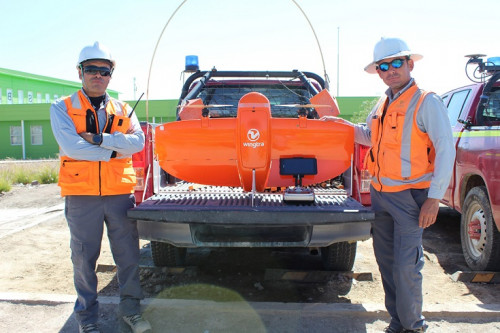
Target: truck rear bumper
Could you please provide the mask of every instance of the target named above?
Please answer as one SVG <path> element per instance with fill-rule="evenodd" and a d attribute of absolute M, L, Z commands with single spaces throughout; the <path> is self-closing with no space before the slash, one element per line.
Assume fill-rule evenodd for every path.
<path fill-rule="evenodd" d="M 138 220 L 138 228 L 141 239 L 164 242 L 180 247 L 325 247 L 337 242 L 365 240 L 370 238 L 371 223 L 367 222 L 326 224 L 322 225 L 294 226 L 287 225 L 277 226 L 255 226 L 247 227 L 240 225 L 224 225 L 175 223 L 152 221 Z"/>
<path fill-rule="evenodd" d="M 288 204 L 282 201 L 282 194 L 266 193 L 259 193 L 253 199 L 251 194 L 223 188 L 218 192 L 212 187 L 209 191 L 190 191 L 161 193 L 150 198 L 128 212 L 128 216 L 138 221 L 139 236 L 143 239 L 166 242 L 179 247 L 324 247 L 336 242 L 364 240 L 370 238 L 371 223 L 375 215 L 370 209 L 363 206 L 340 190 L 316 190 L 316 200 L 310 204 Z"/>

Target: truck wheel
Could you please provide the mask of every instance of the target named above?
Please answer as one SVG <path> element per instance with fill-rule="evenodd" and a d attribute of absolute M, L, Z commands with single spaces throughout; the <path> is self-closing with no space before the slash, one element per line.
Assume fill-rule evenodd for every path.
<path fill-rule="evenodd" d="M 465 259 L 469 267 L 475 271 L 498 271 L 500 268 L 500 233 L 497 229 L 494 223 L 487 193 L 485 186 L 480 186 L 472 189 L 466 196 L 463 206 L 461 220 L 461 243 Z"/>
<path fill-rule="evenodd" d="M 160 267 L 172 267 L 183 266 L 185 263 L 187 248 L 182 248 L 176 247 L 170 244 L 156 241 L 151 241 L 151 247 L 153 262 L 155 266 Z"/>
<path fill-rule="evenodd" d="M 355 259 L 357 246 L 357 242 L 339 242 L 326 247 L 321 247 L 321 254 L 322 258 L 323 266 L 325 270 L 334 271 L 351 271 L 353 267 Z"/>

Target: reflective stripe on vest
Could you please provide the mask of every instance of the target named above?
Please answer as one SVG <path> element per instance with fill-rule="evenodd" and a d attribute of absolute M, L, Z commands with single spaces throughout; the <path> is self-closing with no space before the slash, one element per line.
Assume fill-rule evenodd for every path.
<path fill-rule="evenodd" d="M 420 130 L 416 120 L 418 111 L 423 100 L 427 94 L 414 85 L 406 91 L 388 106 L 387 98 L 380 104 L 372 121 L 372 147 L 368 159 L 373 158 L 368 164 L 368 168 L 372 175 L 372 185 L 377 191 L 392 192 L 400 191 L 411 188 L 429 188 L 434 168 L 434 159 L 435 155 L 434 148 L 427 134 Z"/>
<path fill-rule="evenodd" d="M 108 162 L 102 161 L 93 161 L 77 160 L 61 154 L 60 159 L 59 185 L 61 188 L 61 196 L 72 195 L 114 195 L 132 193 L 136 182 L 135 172 L 132 166 L 132 158 L 112 158 Z M 77 133 L 88 132 L 88 126 L 92 126 L 96 129 L 96 133 L 100 132 L 96 113 L 88 100 L 82 92 L 78 91 L 64 100 L 69 115 L 73 121 Z M 126 104 L 112 99 L 106 105 L 106 112 L 108 115 L 121 116 L 125 114 L 126 110 Z M 91 120 L 93 123 L 89 124 L 88 112 L 92 112 L 94 116 Z M 121 133 L 125 133 L 129 128 L 120 128 Z M 107 119 L 105 128 L 112 128 Z"/>

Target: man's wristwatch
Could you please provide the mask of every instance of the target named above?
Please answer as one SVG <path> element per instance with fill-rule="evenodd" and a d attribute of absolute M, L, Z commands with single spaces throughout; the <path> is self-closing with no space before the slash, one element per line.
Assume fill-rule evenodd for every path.
<path fill-rule="evenodd" d="M 96 145 L 100 145 L 101 144 L 103 139 L 102 134 L 94 134 L 92 138 L 92 143 Z"/>

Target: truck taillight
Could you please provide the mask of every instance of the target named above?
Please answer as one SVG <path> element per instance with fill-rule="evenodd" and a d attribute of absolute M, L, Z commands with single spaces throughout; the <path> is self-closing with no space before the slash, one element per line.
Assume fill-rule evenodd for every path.
<path fill-rule="evenodd" d="M 369 193 L 370 191 L 371 176 L 368 170 L 364 169 L 360 171 L 361 181 L 360 192 L 363 193 Z"/>
<path fill-rule="evenodd" d="M 356 176 L 356 185 L 355 190 L 353 194 L 364 206 L 370 206 L 371 204 L 370 189 L 372 176 L 365 167 L 365 163 L 364 162 L 370 148 L 370 147 L 359 144 L 356 144 L 355 164 Z"/>
<path fill-rule="evenodd" d="M 370 192 L 370 188 L 371 176 L 367 169 L 364 168 L 364 161 L 369 150 L 368 146 L 361 145 L 357 145 L 358 149 L 359 149 L 358 152 L 357 167 L 359 171 L 360 175 L 360 192 L 363 193 L 368 193 Z"/>
<path fill-rule="evenodd" d="M 136 178 L 137 182 L 135 188 L 133 188 L 137 191 L 143 191 L 144 189 L 145 179 L 144 168 L 142 167 L 134 167 L 134 168 L 136 174 Z"/>

